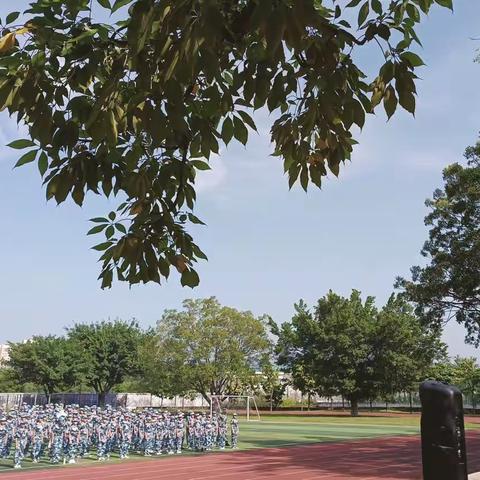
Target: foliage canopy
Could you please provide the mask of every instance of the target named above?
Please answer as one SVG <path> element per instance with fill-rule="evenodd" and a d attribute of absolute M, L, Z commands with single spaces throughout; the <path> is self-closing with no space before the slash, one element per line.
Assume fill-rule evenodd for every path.
<path fill-rule="evenodd" d="M 417 305 L 417 313 L 429 323 L 433 325 L 440 325 L 453 318 L 466 328 L 466 340 L 478 346 L 480 342 L 480 143 L 467 149 L 465 154 L 467 166 L 456 163 L 449 166 L 443 171 L 444 187 L 435 191 L 432 199 L 427 200 L 426 204 L 430 211 L 425 220 L 425 224 L 430 227 L 429 236 L 421 252 L 428 262 L 426 266 L 416 266 L 411 269 L 411 280 L 399 278 L 396 285 L 404 290 L 408 298 Z"/>
<path fill-rule="evenodd" d="M 380 397 L 387 398 L 394 393 L 410 389 L 413 383 L 426 374 L 427 369 L 444 347 L 439 340 L 439 333 L 423 327 L 413 314 L 410 306 L 400 297 L 392 296 L 381 311 L 376 310 L 372 296 L 363 301 L 359 292 L 354 290 L 348 299 L 331 292 L 319 300 L 312 313 L 303 301 L 296 305 L 296 313 L 290 322 L 273 331 L 279 337 L 276 348 L 280 365 L 292 373 L 294 383 L 301 384 L 307 378 L 309 390 L 324 396 L 342 395 L 351 402 L 352 415 L 358 415 L 358 401 Z"/>
<path fill-rule="evenodd" d="M 114 278 L 131 283 L 158 281 L 169 276 L 172 265 L 181 275 L 181 284 L 193 287 L 200 282 L 193 263 L 206 257 L 187 231 L 188 225 L 202 223 L 193 213 L 196 196 L 194 184 L 197 171 L 209 168 L 207 160 L 233 139 L 246 144 L 251 130 L 256 130 L 251 111 L 265 107 L 274 114 L 271 135 L 275 155 L 281 158 L 291 186 L 298 180 L 305 190 L 310 181 L 319 186 L 328 169 L 338 176 L 341 163 L 350 157 L 355 142 L 351 131 L 364 125 L 366 113 L 372 113 L 381 101 L 389 118 L 399 105 L 414 113 L 416 69 L 424 64 L 411 47 L 420 41 L 414 29 L 435 3 L 452 9 L 451 0 L 352 0 L 344 7 L 334 0 L 220 0 L 35 0 L 23 14 L 12 12 L 2 25 L 0 41 L 0 111 L 5 109 L 28 127 L 29 138 L 15 141 L 10 147 L 29 150 L 15 164 L 19 166 L 36 161 L 45 185 L 47 198 L 62 204 L 69 196 L 81 206 L 88 192 L 119 197 L 118 209 L 95 219 L 90 234 L 104 234 L 106 238 L 94 248 L 100 252 L 102 287 L 110 287 Z M 379 47 L 381 67 L 372 82 L 355 62 L 355 53 L 371 44 Z M 114 15 L 107 22 L 102 21 L 108 12 Z"/>
<path fill-rule="evenodd" d="M 166 310 L 158 323 L 157 330 L 155 363 L 157 373 L 162 379 L 173 365 L 175 378 L 178 385 L 200 394 L 209 402 L 211 395 L 242 394 L 246 387 L 253 386 L 256 381 L 255 372 L 268 356 L 272 348 L 267 333 L 267 323 L 264 317 L 257 318 L 250 312 L 242 312 L 230 307 L 223 306 L 213 297 L 205 299 L 184 301 L 184 311 Z M 155 376 L 150 378 L 155 383 Z"/>
<path fill-rule="evenodd" d="M 50 336 L 43 337 L 37 336 L 25 342 L 10 343 L 9 358 L 8 365 L 15 379 L 22 384 L 29 382 L 42 387 L 46 395 L 74 387 L 80 384 L 79 353 L 68 340 L 62 337 Z"/>
<path fill-rule="evenodd" d="M 77 324 L 67 330 L 68 339 L 76 350 L 80 352 L 78 366 L 85 384 L 99 394 L 100 405 L 104 403 L 106 394 L 113 388 L 124 381 L 126 377 L 133 375 L 139 371 L 138 358 L 138 351 L 144 335 L 135 322 L 114 321 L 116 322 L 103 322 L 92 324 Z"/>

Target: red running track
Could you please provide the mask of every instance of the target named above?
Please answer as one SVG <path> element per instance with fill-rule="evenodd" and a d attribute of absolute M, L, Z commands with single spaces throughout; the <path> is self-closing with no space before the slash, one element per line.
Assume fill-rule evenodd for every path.
<path fill-rule="evenodd" d="M 315 444 L 303 446 L 261 449 L 251 451 L 211 454 L 181 458 L 136 460 L 125 463 L 80 466 L 32 471 L 18 471 L 0 474 L 0 480 L 191 480 L 341 480 L 415 480 L 421 479 L 420 441 L 418 437 L 396 437 L 362 441 L 355 441 L 343 443 Z M 480 432 L 468 432 L 469 472 L 480 471 L 480 455 L 476 457 L 475 452 L 480 452 Z"/>

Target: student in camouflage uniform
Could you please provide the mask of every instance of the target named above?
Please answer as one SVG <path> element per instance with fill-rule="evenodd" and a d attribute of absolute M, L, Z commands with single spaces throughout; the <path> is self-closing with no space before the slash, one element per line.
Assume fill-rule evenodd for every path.
<path fill-rule="evenodd" d="M 218 420 L 217 446 L 221 449 L 219 450 L 224 450 L 226 445 L 228 428 L 227 425 L 227 416 L 223 414 L 220 414 Z"/>
<path fill-rule="evenodd" d="M 64 431 L 65 427 L 65 417 L 61 414 L 57 413 L 51 430 L 50 437 L 50 453 L 51 463 L 56 464 L 60 462 L 62 458 L 63 454 Z"/>
<path fill-rule="evenodd" d="M 221 449 L 225 448 L 227 432 L 227 417 L 223 415 L 190 414 L 187 419 L 182 412 L 171 413 L 167 411 L 160 412 L 153 409 L 148 409 L 136 412 L 130 412 L 125 409 L 79 407 L 79 405 L 34 407 L 22 405 L 5 415 L 0 409 L 0 454 L 5 458 L 9 457 L 12 441 L 14 448 L 13 457 L 15 468 L 20 468 L 26 455 L 31 456 L 33 462 L 39 462 L 44 454 L 49 454 L 51 463 L 75 463 L 81 458 L 88 455 L 92 449 L 96 447 L 98 460 L 107 460 L 112 452 L 117 452 L 122 459 L 127 458 L 131 450 L 142 452 L 147 456 L 164 453 L 173 454 L 182 452 L 185 433 L 188 448 L 199 451 L 208 451 L 217 447 Z M 235 416 L 231 423 L 232 446 L 237 447 L 238 423 Z"/>
<path fill-rule="evenodd" d="M 175 424 L 175 444 L 174 449 L 175 453 L 180 454 L 182 453 L 184 435 L 185 429 L 185 424 L 183 412 L 179 412 L 176 417 Z"/>
<path fill-rule="evenodd" d="M 236 413 L 234 413 L 231 422 L 231 448 L 234 449 L 238 448 L 239 425 L 239 424 Z"/>
<path fill-rule="evenodd" d="M 38 463 L 40 459 L 42 453 L 45 436 L 45 426 L 43 421 L 43 417 L 38 417 L 33 427 L 32 431 L 31 450 L 31 454 L 33 463 Z"/>
<path fill-rule="evenodd" d="M 129 451 L 132 439 L 132 426 L 130 418 L 126 415 L 121 418 L 118 428 L 119 448 L 120 458 L 122 459 L 129 458 Z"/>
<path fill-rule="evenodd" d="M 25 451 L 27 446 L 29 433 L 29 427 L 27 419 L 23 413 L 18 420 L 14 428 L 15 449 L 14 458 L 14 468 L 21 468 L 21 463 L 25 456 Z"/>
<path fill-rule="evenodd" d="M 2 415 L 1 417 L 0 415 L 0 456 L 3 458 L 7 458 L 9 453 L 9 451 L 7 451 L 7 447 L 9 439 L 10 434 L 9 432 L 9 428 L 6 417 Z"/>

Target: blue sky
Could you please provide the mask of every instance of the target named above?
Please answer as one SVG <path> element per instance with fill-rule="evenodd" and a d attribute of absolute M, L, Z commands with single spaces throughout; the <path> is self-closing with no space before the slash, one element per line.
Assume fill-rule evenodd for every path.
<path fill-rule="evenodd" d="M 202 284 L 194 290 L 182 288 L 175 277 L 163 286 L 140 286 L 130 289 L 125 285 L 117 285 L 106 291 L 99 289 L 97 255 L 90 248 L 95 240 L 84 235 L 89 228 L 88 218 L 109 212 L 109 202 L 92 197 L 81 210 L 70 202 L 59 207 L 47 202 L 35 166 L 12 170 L 16 153 L 3 146 L 20 135 L 14 121 L 4 114 L 0 115 L 0 203 L 3 207 L 0 240 L 1 275 L 0 280 L 0 342 L 23 339 L 34 334 L 61 333 L 64 327 L 76 322 L 88 322 L 111 318 L 136 318 L 144 326 L 153 325 L 165 308 L 178 308 L 184 298 L 217 296 L 223 303 L 260 314 L 268 313 L 279 323 L 290 319 L 294 303 L 303 297 L 310 305 L 330 288 L 346 296 L 353 287 L 377 298 L 379 305 L 389 297 L 396 275 L 407 275 L 411 265 L 421 262 L 419 252 L 428 232 L 422 222 L 426 212 L 424 201 L 441 182 L 442 167 L 462 159 L 463 148 L 476 141 L 480 129 L 478 84 L 480 76 L 480 65 L 472 63 L 479 43 L 470 38 L 479 36 L 480 2 L 457 0 L 454 14 L 436 7 L 419 30 L 425 48 L 420 52 L 428 66 L 422 69 L 416 118 L 402 112 L 387 123 L 383 113 L 368 118 L 352 160 L 342 170 L 340 178 L 329 178 L 321 191 L 312 188 L 306 195 L 299 187 L 290 191 L 279 160 L 271 156 L 268 131 L 270 119 L 263 112 L 257 116 L 261 134 L 253 136 L 247 148 L 235 145 L 223 150 L 219 158 L 213 160 L 213 170 L 201 176 L 197 213 L 209 225 L 196 230 L 197 240 L 210 259 L 198 266 Z M 445 335 L 452 354 L 478 355 L 476 351 L 463 345 L 463 329 L 450 325 Z M 370 51 L 361 59 L 367 69 L 376 65 Z M 11 2 L 1 2 L 0 16 L 11 10 Z M 14 9 L 22 9 L 27 2 L 18 0 Z"/>

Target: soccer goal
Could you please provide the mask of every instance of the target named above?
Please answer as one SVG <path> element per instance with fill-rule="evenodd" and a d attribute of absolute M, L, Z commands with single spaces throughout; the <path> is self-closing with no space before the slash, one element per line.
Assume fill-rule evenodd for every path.
<path fill-rule="evenodd" d="M 236 413 L 239 417 L 243 417 L 248 421 L 260 421 L 261 419 L 259 411 L 254 397 L 247 395 L 210 395 L 210 413 L 223 413 L 229 415 Z"/>

